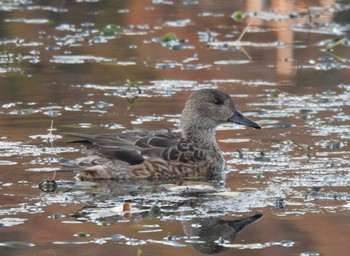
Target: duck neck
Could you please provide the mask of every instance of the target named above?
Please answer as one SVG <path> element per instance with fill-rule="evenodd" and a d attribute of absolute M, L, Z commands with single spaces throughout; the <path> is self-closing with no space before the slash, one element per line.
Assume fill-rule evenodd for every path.
<path fill-rule="evenodd" d="M 206 148 L 212 146 L 218 148 L 218 147 L 215 136 L 216 135 L 215 131 L 215 127 L 203 127 L 194 125 L 194 126 L 187 127 L 183 127 L 182 130 L 182 137 L 190 140 L 200 145 L 201 146 Z"/>

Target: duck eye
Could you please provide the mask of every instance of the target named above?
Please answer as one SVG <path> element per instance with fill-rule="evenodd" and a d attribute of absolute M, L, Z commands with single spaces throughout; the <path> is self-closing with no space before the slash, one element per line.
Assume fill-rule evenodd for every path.
<path fill-rule="evenodd" d="M 219 99 L 215 99 L 214 102 L 214 104 L 218 105 L 222 105 L 225 103 L 223 101 Z"/>

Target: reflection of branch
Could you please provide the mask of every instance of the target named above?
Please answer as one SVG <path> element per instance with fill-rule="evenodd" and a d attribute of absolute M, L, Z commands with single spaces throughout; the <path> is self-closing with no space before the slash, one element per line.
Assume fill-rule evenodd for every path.
<path fill-rule="evenodd" d="M 54 192 L 58 187 L 58 185 L 55 179 L 57 171 L 55 168 L 52 179 L 49 178 L 47 179 L 42 180 L 38 185 L 39 189 L 45 192 Z M 51 120 L 51 125 L 49 129 L 49 134 L 48 132 L 46 142 L 49 143 L 50 143 L 51 147 L 53 147 L 53 139 L 54 141 L 53 135 L 52 133 L 54 129 L 53 126 L 53 120 Z"/>
<path fill-rule="evenodd" d="M 327 51 L 327 55 L 328 54 L 337 60 L 341 62 L 344 62 L 344 58 L 340 57 L 340 56 L 333 53 L 334 52 Z"/>
<path fill-rule="evenodd" d="M 310 6 L 307 0 L 303 0 L 304 4 L 306 5 L 308 10 L 308 14 L 309 22 L 312 23 L 312 17 L 311 13 Z"/>
<path fill-rule="evenodd" d="M 306 147 L 299 144 L 294 141 L 291 140 L 291 142 L 295 143 L 294 144 L 305 152 L 308 158 L 311 158 L 310 151 L 310 147 L 307 145 Z"/>
<path fill-rule="evenodd" d="M 312 17 L 309 2 L 308 4 L 308 0 L 303 0 L 304 3 L 307 7 L 308 11 L 309 23 L 312 24 Z M 309 42 L 311 35 L 310 31 L 308 31 L 307 35 L 307 39 L 304 41 L 307 43 Z"/>
<path fill-rule="evenodd" d="M 51 125 L 49 131 L 49 133 L 47 135 L 47 142 L 50 143 L 51 147 L 53 147 L 53 142 L 54 140 L 53 135 L 52 133 L 54 129 L 53 126 L 54 121 L 52 119 L 51 121 Z M 54 181 L 56 176 L 56 170 L 54 170 L 54 172 L 52 180 Z"/>
<path fill-rule="evenodd" d="M 141 94 L 142 92 L 139 86 L 138 86 L 133 82 L 132 82 L 128 79 L 126 80 L 128 88 L 121 94 L 124 95 L 125 95 L 130 92 L 133 87 L 136 87 L 137 91 L 138 94 Z M 134 104 L 139 97 L 139 95 L 134 95 L 133 97 L 125 97 L 125 98 L 128 103 L 128 108 L 126 109 L 130 110 L 132 105 L 133 104 Z"/>
<path fill-rule="evenodd" d="M 249 22 L 242 32 L 238 38 L 237 41 L 241 41 L 241 40 L 246 33 L 249 27 L 250 27 L 250 23 Z M 239 47 L 239 48 L 244 54 L 248 59 L 250 61 L 252 60 L 251 56 L 248 53 L 243 47 Z"/>
<path fill-rule="evenodd" d="M 342 58 L 342 57 L 338 55 L 333 52 L 334 48 L 340 45 L 344 45 L 348 40 L 348 37 L 346 36 L 338 40 L 332 44 L 326 47 L 326 50 L 327 54 L 328 54 L 337 60 L 341 62 L 344 62 L 344 58 Z"/>
<path fill-rule="evenodd" d="M 251 56 L 248 53 L 243 47 L 243 45 L 247 45 L 247 43 L 241 41 L 243 37 L 246 33 L 249 27 L 250 27 L 250 22 L 243 30 L 239 36 L 237 40 L 232 41 L 228 41 L 208 42 L 207 44 L 210 48 L 210 46 L 215 47 L 220 47 L 220 45 L 225 46 L 227 45 L 229 47 L 235 47 L 239 49 L 240 51 L 244 53 L 244 54 L 248 59 L 250 61 L 252 60 Z"/>
<path fill-rule="evenodd" d="M 247 53 L 243 47 L 239 47 L 239 48 L 241 51 L 242 52 L 245 54 L 249 61 L 253 60 L 252 59 L 252 58 L 248 53 L 248 51 Z"/>
<path fill-rule="evenodd" d="M 127 110 L 131 110 L 132 105 L 134 104 L 139 97 L 140 96 L 136 96 L 132 97 L 128 97 L 124 99 L 128 102 L 128 105 Z"/>

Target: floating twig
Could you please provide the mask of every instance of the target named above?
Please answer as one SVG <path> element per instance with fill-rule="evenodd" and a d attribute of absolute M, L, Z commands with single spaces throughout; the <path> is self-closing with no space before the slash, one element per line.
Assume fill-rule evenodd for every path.
<path fill-rule="evenodd" d="M 250 23 L 248 23 L 246 27 L 245 27 L 236 41 L 241 41 L 241 40 L 246 33 L 249 27 L 250 27 Z"/>

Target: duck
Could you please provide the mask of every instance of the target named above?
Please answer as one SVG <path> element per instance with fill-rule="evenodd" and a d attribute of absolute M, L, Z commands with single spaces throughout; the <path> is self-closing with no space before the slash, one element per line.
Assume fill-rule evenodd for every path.
<path fill-rule="evenodd" d="M 68 142 L 82 145 L 82 156 L 74 160 L 66 160 L 60 164 L 65 168 L 73 169 L 77 174 L 76 178 L 80 180 L 89 180 L 106 179 L 125 180 L 142 179 L 151 180 L 170 179 L 188 177 L 198 177 L 213 178 L 218 176 L 225 169 L 225 160 L 216 140 L 216 128 L 223 123 L 233 123 L 257 129 L 262 129 L 259 124 L 243 115 L 236 107 L 230 95 L 218 89 L 202 89 L 192 92 L 184 107 L 180 120 L 180 135 L 168 129 L 163 131 L 127 130 L 119 133 L 99 134 L 95 135 L 74 133 L 64 134 L 76 138 Z"/>

